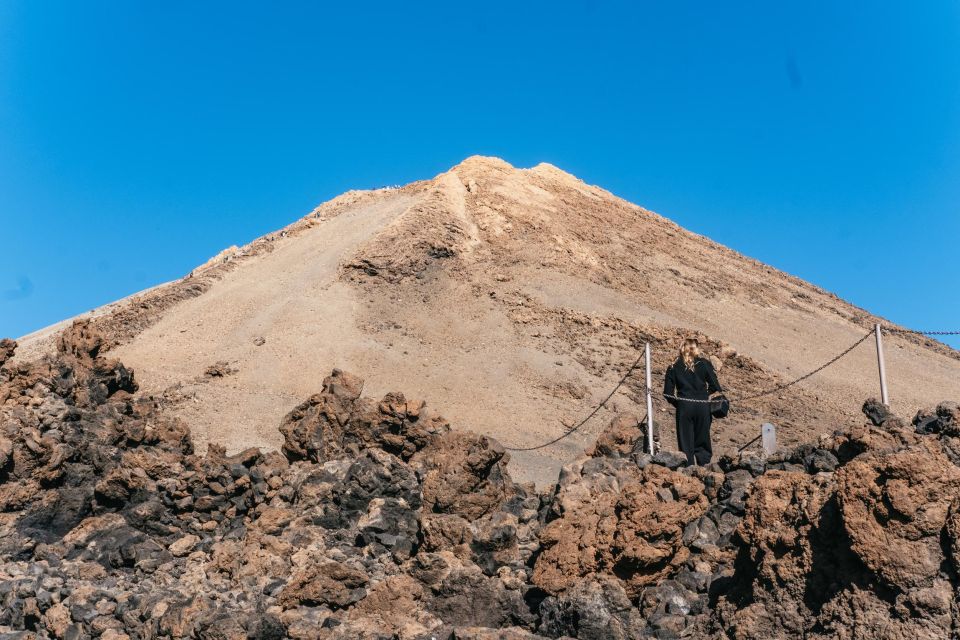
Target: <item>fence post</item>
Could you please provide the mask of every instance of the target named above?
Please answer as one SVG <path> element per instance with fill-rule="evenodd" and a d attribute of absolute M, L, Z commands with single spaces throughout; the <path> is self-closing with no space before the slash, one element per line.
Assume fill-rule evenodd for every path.
<path fill-rule="evenodd" d="M 889 406 L 889 402 L 886 378 L 884 356 L 882 341 L 882 331 L 881 326 L 878 322 L 875 326 L 875 334 L 881 393 L 881 401 L 884 406 Z"/>
<path fill-rule="evenodd" d="M 775 453 L 777 449 L 776 426 L 771 423 L 763 423 L 761 429 L 761 442 L 763 451 L 765 457 L 769 457 Z"/>
<path fill-rule="evenodd" d="M 645 375 L 646 399 L 647 421 L 647 439 L 649 452 L 652 456 L 655 453 L 654 448 L 654 431 L 653 424 L 654 418 L 653 413 L 652 392 L 651 351 L 649 341 L 645 346 Z"/>

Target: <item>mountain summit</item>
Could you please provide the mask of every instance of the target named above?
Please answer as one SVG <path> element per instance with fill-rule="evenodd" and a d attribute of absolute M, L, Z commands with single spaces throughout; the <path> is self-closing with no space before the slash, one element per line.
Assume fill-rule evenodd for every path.
<path fill-rule="evenodd" d="M 500 159 L 474 156 L 432 179 L 401 187 L 344 193 L 289 226 L 240 248 L 231 247 L 185 277 L 89 313 L 108 336 L 113 354 L 135 370 L 143 391 L 163 398 L 165 410 L 188 421 L 199 444 L 218 440 L 234 451 L 250 446 L 277 448 L 282 442 L 275 425 L 337 366 L 365 378 L 367 394 L 377 396 L 395 387 L 431 400 L 455 425 L 494 436 L 507 446 L 531 446 L 556 436 L 578 421 L 614 387 L 647 340 L 653 342 L 655 388 L 684 336 L 698 335 L 731 396 L 753 394 L 813 370 L 858 340 L 880 319 L 815 286 L 746 257 L 546 163 L 520 170 Z M 734 406 L 731 417 L 713 425 L 719 454 L 750 441 L 765 420 L 779 424 L 781 442 L 793 443 L 859 420 L 860 400 L 877 392 L 876 356 L 870 341 L 816 376 L 784 392 Z M 891 335 L 885 345 L 892 403 L 900 414 L 909 414 L 942 398 L 960 396 L 960 354 L 932 341 Z M 518 479 L 551 482 L 560 466 L 586 448 L 615 411 L 643 412 L 642 370 L 633 375 L 608 407 L 572 437 L 539 451 L 512 455 L 511 471 Z M 48 349 L 60 325 L 21 339 L 21 354 L 37 354 Z M 673 415 L 657 393 L 655 415 L 666 447 L 673 447 Z"/>

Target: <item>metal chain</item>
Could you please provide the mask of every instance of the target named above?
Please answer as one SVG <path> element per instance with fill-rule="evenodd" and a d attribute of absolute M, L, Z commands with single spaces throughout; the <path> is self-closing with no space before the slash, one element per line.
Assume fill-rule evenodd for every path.
<path fill-rule="evenodd" d="M 732 402 L 744 402 L 782 391 L 799 383 L 809 378 L 830 366 L 848 354 L 874 334 L 874 332 L 870 331 L 842 352 L 824 364 L 810 372 L 791 381 L 771 388 L 752 395 L 739 397 L 727 398 Z M 681 401 L 695 403 L 711 403 L 710 399 L 703 400 L 690 398 L 685 398 L 671 394 L 663 393 L 664 397 Z"/>
<path fill-rule="evenodd" d="M 509 451 L 531 451 L 540 449 L 551 445 L 569 436 L 581 428 L 602 409 L 623 385 L 632 373 L 638 366 L 643 357 L 643 351 L 641 353 L 623 376 L 615 387 L 591 412 L 578 423 L 559 436 L 547 442 L 535 446 L 525 447 L 504 447 Z"/>
<path fill-rule="evenodd" d="M 753 395 L 739 398 L 736 399 L 739 402 L 755 399 L 763 396 L 773 394 L 795 385 L 809 378 L 832 365 L 847 355 L 873 335 L 871 330 L 839 354 L 814 370 L 794 380 Z"/>
<path fill-rule="evenodd" d="M 708 404 L 714 401 L 710 399 L 702 399 L 688 398 L 682 397 L 675 395 L 663 393 L 663 397 L 680 401 L 691 403 L 695 403 Z M 651 389 L 650 392 L 652 393 L 656 393 L 656 391 Z M 740 399 L 736 399 L 734 400 L 740 401 Z M 729 397 L 727 401 L 731 400 Z"/>
<path fill-rule="evenodd" d="M 938 335 L 952 336 L 953 335 L 960 335 L 960 331 L 921 331 L 917 330 L 882 327 L 882 331 L 889 333 L 912 334 L 929 336 Z"/>

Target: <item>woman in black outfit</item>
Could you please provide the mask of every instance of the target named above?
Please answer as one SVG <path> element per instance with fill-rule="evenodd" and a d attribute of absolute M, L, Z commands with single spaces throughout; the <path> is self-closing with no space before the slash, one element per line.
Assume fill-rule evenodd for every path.
<path fill-rule="evenodd" d="M 679 357 L 666 372 L 664 388 L 664 395 L 701 400 L 707 400 L 711 394 L 722 391 L 713 366 L 709 360 L 701 357 L 697 339 L 686 339 L 681 348 Z M 710 432 L 712 418 L 709 402 L 687 402 L 666 396 L 667 401 L 676 408 L 676 429 L 678 446 L 686 456 L 690 465 L 696 464 L 703 465 L 710 463 L 712 455 Z"/>

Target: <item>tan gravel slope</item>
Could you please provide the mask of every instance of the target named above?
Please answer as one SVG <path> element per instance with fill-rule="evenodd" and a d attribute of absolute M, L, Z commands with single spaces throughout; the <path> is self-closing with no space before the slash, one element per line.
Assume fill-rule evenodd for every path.
<path fill-rule="evenodd" d="M 133 368 L 145 392 L 164 394 L 171 410 L 187 420 L 198 439 L 226 442 L 233 450 L 252 445 L 275 447 L 282 441 L 276 426 L 297 401 L 314 392 L 333 367 L 343 367 L 366 379 L 370 396 L 397 389 L 412 397 L 426 398 L 457 427 L 493 435 L 508 445 L 531 445 L 561 433 L 609 392 L 644 340 L 655 339 L 655 386 L 684 335 L 699 334 L 723 365 L 719 377 L 734 395 L 766 388 L 817 367 L 863 335 L 877 318 L 822 290 L 741 255 L 546 164 L 519 170 L 495 158 L 472 157 L 438 177 L 396 189 L 346 193 L 293 225 L 241 249 L 232 248 L 186 278 L 123 301 L 97 315 L 115 340 L 114 355 Z M 738 406 L 729 419 L 715 424 L 718 449 L 725 452 L 750 439 L 764 420 L 776 421 L 786 442 L 804 440 L 856 420 L 862 399 L 877 392 L 875 353 L 869 340 L 834 366 L 790 391 Z M 894 409 L 903 415 L 947 397 L 960 398 L 960 355 L 938 343 L 911 338 L 887 337 L 887 356 Z M 605 410 L 578 435 L 538 452 L 514 454 L 510 469 L 520 480 L 553 481 L 559 466 L 587 446 L 612 413 Z M 639 374 L 613 399 L 614 408 L 642 412 Z M 666 446 L 672 446 L 672 412 L 659 398 L 656 413 Z M 24 343 L 24 352 L 40 353 L 46 338 L 42 332 Z M 227 363 L 207 376 L 204 372 L 217 362 Z"/>

